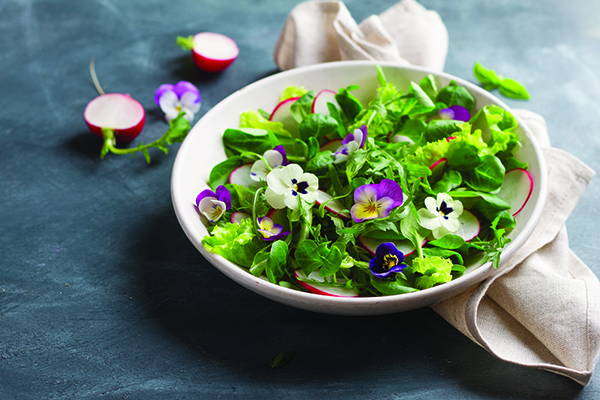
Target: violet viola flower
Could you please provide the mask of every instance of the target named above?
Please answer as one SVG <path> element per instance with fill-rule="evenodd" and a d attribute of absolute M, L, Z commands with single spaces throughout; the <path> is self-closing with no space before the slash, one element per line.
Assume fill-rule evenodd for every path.
<path fill-rule="evenodd" d="M 199 111 L 201 104 L 201 97 L 199 91 L 192 83 L 185 81 L 179 81 L 176 85 L 166 84 L 161 85 L 155 92 L 154 100 L 165 114 L 165 119 L 169 122 L 176 117 L 181 111 L 185 112 L 185 118 L 192 122 L 195 114 Z"/>
<path fill-rule="evenodd" d="M 355 129 L 353 133 L 348 134 L 342 141 L 341 145 L 334 154 L 335 159 L 334 163 L 340 163 L 346 161 L 348 158 L 354 151 L 363 147 L 366 139 L 368 130 L 366 125 L 362 125 L 359 129 Z"/>
<path fill-rule="evenodd" d="M 287 156 L 284 148 L 282 145 L 278 145 L 272 150 L 268 150 L 263 154 L 263 158 L 256 161 L 251 168 L 250 177 L 256 181 L 265 181 L 268 174 L 274 169 L 288 165 Z M 266 160 L 266 163 L 262 160 Z"/>
<path fill-rule="evenodd" d="M 227 209 L 231 209 L 231 194 L 225 186 L 219 185 L 214 193 L 209 188 L 203 191 L 196 197 L 196 205 L 198 209 L 209 221 L 214 223 L 220 219 Z"/>
<path fill-rule="evenodd" d="M 290 231 L 283 232 L 283 228 L 281 225 L 273 223 L 270 217 L 266 217 L 257 218 L 258 226 L 259 226 L 258 231 L 261 235 L 261 239 L 267 241 L 274 241 L 280 239 L 285 236 L 290 234 Z"/>
<path fill-rule="evenodd" d="M 403 263 L 404 259 L 404 254 L 396 248 L 396 246 L 391 242 L 379 244 L 374 255 L 377 257 L 372 258 L 369 263 L 369 267 L 373 275 L 378 278 L 386 278 L 393 274 L 400 272 L 408 266 Z"/>
<path fill-rule="evenodd" d="M 447 108 L 438 110 L 438 118 L 446 120 L 452 120 L 463 121 L 465 122 L 470 120 L 471 116 L 469 111 L 465 107 L 458 105 L 454 105 Z"/>
<path fill-rule="evenodd" d="M 354 199 L 355 203 L 350 210 L 353 218 L 355 222 L 361 222 L 368 219 L 382 218 L 387 217 L 393 208 L 400 206 L 403 202 L 403 193 L 399 184 L 392 180 L 384 179 L 378 184 L 373 184 L 363 185 L 357 188 L 354 193 Z"/>

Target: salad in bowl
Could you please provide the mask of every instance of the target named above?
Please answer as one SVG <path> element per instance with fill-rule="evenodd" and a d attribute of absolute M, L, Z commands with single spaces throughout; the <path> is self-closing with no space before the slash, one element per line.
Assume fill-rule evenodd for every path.
<path fill-rule="evenodd" d="M 302 68 L 272 76 L 238 91 L 210 111 L 193 129 L 179 151 L 173 171 L 172 194 L 178 218 L 189 238 L 210 262 L 239 283 L 277 301 L 315 311 L 342 314 L 368 314 L 400 311 L 427 305 L 467 289 L 498 270 L 502 264 L 531 234 L 543 206 L 545 179 L 543 161 L 534 139 L 508 108 L 486 92 L 460 79 L 423 70 L 368 62 L 342 62 Z"/>

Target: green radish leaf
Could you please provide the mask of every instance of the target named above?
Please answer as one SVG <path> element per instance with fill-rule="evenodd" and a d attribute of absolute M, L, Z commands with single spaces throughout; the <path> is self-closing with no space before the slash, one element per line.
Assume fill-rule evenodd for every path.
<path fill-rule="evenodd" d="M 272 368 L 277 368 L 282 367 L 288 364 L 294 354 L 294 352 L 290 351 L 284 351 L 278 354 L 270 360 L 270 364 Z"/>
<path fill-rule="evenodd" d="M 525 100 L 530 99 L 530 95 L 523 85 L 513 79 L 507 78 L 502 79 L 498 88 L 500 93 L 508 98 Z"/>

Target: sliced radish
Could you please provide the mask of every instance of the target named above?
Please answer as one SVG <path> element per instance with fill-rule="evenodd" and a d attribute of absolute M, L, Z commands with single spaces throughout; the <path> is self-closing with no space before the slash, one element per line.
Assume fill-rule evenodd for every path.
<path fill-rule="evenodd" d="M 362 246 L 374 256 L 375 256 L 376 250 L 379 245 L 383 243 L 387 243 L 391 242 L 395 245 L 398 250 L 402 252 L 405 256 L 413 254 L 416 250 L 412 243 L 408 239 L 402 240 L 394 240 L 376 239 L 359 235 L 359 240 Z M 425 239 L 422 245 L 425 245 L 426 241 Z"/>
<path fill-rule="evenodd" d="M 240 166 L 234 169 L 229 175 L 228 181 L 232 184 L 236 184 L 241 185 L 247 187 L 251 187 L 260 183 L 250 178 L 251 169 L 253 164 L 251 163 L 247 163 Z"/>
<path fill-rule="evenodd" d="M 480 222 L 476 216 L 468 210 L 463 210 L 462 214 L 458 217 L 459 225 L 460 223 L 458 230 L 454 234 L 462 237 L 465 241 L 469 241 L 477 237 L 480 231 L 481 227 Z"/>
<path fill-rule="evenodd" d="M 311 283 L 302 281 L 301 279 L 306 279 L 306 276 L 302 270 L 295 270 L 295 276 L 299 284 L 310 292 L 316 294 L 337 297 L 358 297 L 359 295 L 357 292 L 351 289 L 344 287 L 331 286 L 324 283 Z M 309 274 L 308 278 L 315 281 L 324 282 L 324 278 L 318 275 L 318 269 Z M 345 283 L 344 279 L 338 279 L 338 283 Z"/>
<path fill-rule="evenodd" d="M 520 212 L 528 201 L 533 191 L 534 183 L 532 176 L 525 170 L 520 168 L 516 168 L 506 172 L 504 180 L 497 195 L 511 206 L 510 212 L 514 217 Z"/>
<path fill-rule="evenodd" d="M 287 130 L 295 137 L 297 136 L 298 128 L 299 124 L 293 117 L 291 110 L 291 106 L 301 97 L 294 97 L 282 101 L 277 105 L 270 116 L 269 120 L 275 122 L 279 122 L 283 124 L 285 129 Z"/>
<path fill-rule="evenodd" d="M 193 40 L 193 48 L 192 50 L 193 58 L 198 67 L 209 72 L 217 72 L 222 71 L 229 67 L 235 60 L 240 52 L 234 40 L 222 34 L 207 32 L 195 34 Z"/>
<path fill-rule="evenodd" d="M 312 113 L 317 113 L 324 114 L 329 116 L 330 114 L 327 103 L 332 103 L 339 111 L 340 107 L 335 99 L 336 92 L 331 90 L 326 89 L 319 92 L 315 97 L 313 101 L 311 109 Z"/>
<path fill-rule="evenodd" d="M 431 177 L 434 179 L 437 179 L 441 177 L 447 164 L 447 159 L 445 158 L 441 158 L 438 160 L 429 167 L 432 173 Z"/>
<path fill-rule="evenodd" d="M 334 139 L 326 142 L 322 145 L 320 147 L 320 152 L 324 151 L 329 150 L 332 152 L 334 152 L 340 147 L 342 143 L 342 139 Z"/>
<path fill-rule="evenodd" d="M 404 135 L 396 134 L 390 138 L 390 142 L 392 143 L 407 142 L 411 145 L 415 144 L 414 143 L 414 141 L 410 138 L 409 137 Z"/>
<path fill-rule="evenodd" d="M 234 211 L 231 217 L 231 222 L 234 223 L 241 223 L 242 220 L 249 218 L 251 218 L 252 217 L 248 214 L 240 211 Z"/>
<path fill-rule="evenodd" d="M 84 111 L 84 119 L 92 133 L 103 138 L 102 128 L 113 129 L 118 142 L 130 142 L 138 136 L 142 130 L 145 122 L 145 111 L 141 104 L 126 94 L 112 93 L 99 96 L 89 102 Z"/>
<path fill-rule="evenodd" d="M 321 190 L 317 190 L 318 196 L 316 202 L 319 205 L 328 201 L 329 201 L 325 206 L 325 209 L 330 212 L 337 216 L 339 216 L 345 219 L 350 219 L 351 217 L 350 213 L 346 211 L 342 212 L 345 208 L 341 202 L 337 200 L 330 201 L 333 197 L 327 193 Z"/>

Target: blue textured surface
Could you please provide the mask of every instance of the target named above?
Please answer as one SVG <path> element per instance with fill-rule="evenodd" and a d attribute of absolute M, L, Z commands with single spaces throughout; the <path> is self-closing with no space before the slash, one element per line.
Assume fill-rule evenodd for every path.
<path fill-rule="evenodd" d="M 600 377 L 595 376 L 586 388 L 556 374 L 507 364 L 478 347 L 429 309 L 388 316 L 356 318 L 319 315 L 276 304 L 242 288 L 213 269 L 187 240 L 176 220 L 170 201 L 170 174 L 177 146 L 166 156 L 153 151 L 153 163 L 147 166 L 142 157 L 98 156 L 101 142 L 88 132 L 81 115 L 85 106 L 96 94 L 87 69 L 91 56 L 96 55 L 96 70 L 105 91 L 130 93 L 149 111 L 141 140 L 146 142 L 161 135 L 167 128 L 152 99 L 158 84 L 188 80 L 198 85 L 203 97 L 201 115 L 237 89 L 277 71 L 271 54 L 286 17 L 297 1 L 155 0 L 53 0 L 4 0 L 0 2 L 0 260 L 0 399 L 195 399 L 199 398 L 290 399 L 411 399 L 600 398 Z M 597 171 L 600 163 L 600 3 L 593 1 L 460 1 L 422 0 L 422 4 L 439 12 L 449 31 L 450 45 L 445 71 L 472 81 L 472 68 L 475 60 L 523 83 L 532 95 L 531 101 L 506 101 L 513 108 L 528 108 L 545 116 L 553 145 L 571 152 Z M 195 68 L 190 55 L 174 45 L 175 37 L 205 31 L 221 32 L 235 39 L 241 50 L 238 60 L 223 74 L 207 75 Z M 600 187 L 597 177 L 589 186 L 568 222 L 572 249 L 600 276 L 598 202 Z M 395 1 L 349 0 L 345 3 L 357 21 L 386 10 Z M 270 369 L 269 359 L 285 349 L 296 353 L 286 368 Z"/>

